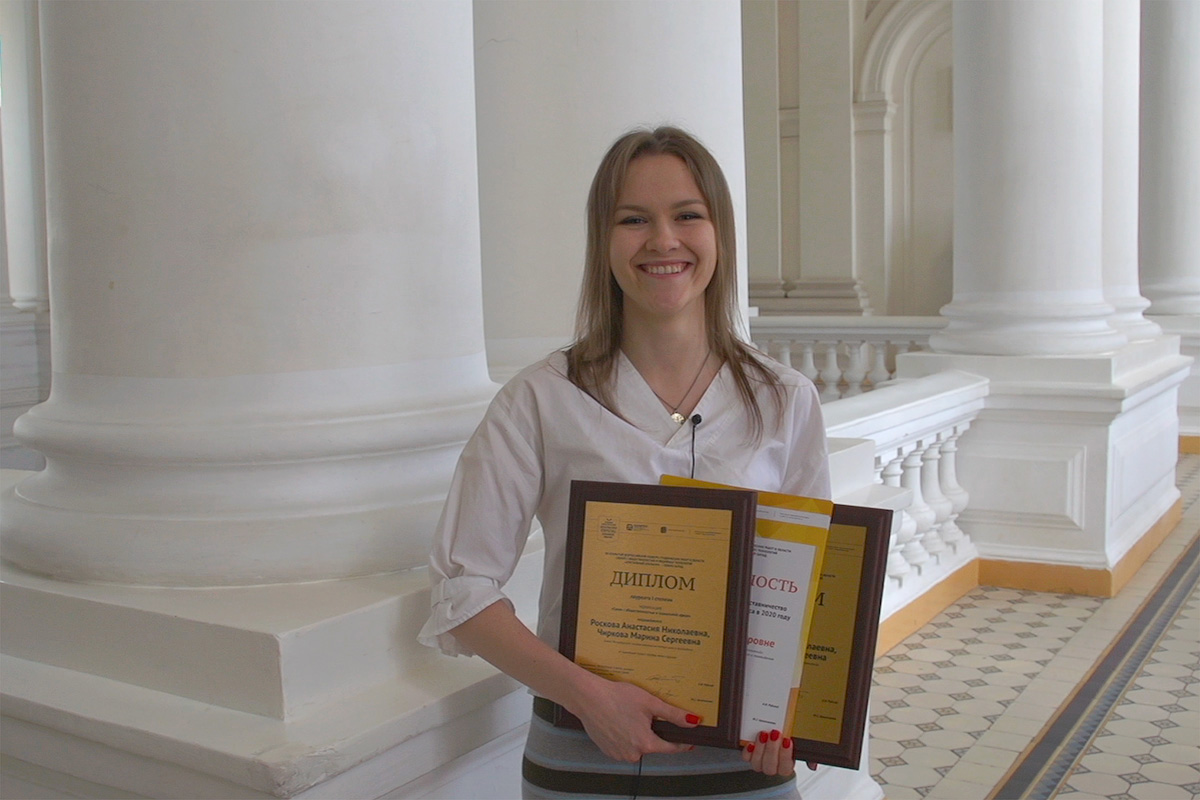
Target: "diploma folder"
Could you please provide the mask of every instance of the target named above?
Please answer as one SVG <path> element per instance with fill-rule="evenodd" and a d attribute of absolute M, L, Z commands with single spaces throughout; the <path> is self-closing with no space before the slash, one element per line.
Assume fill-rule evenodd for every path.
<path fill-rule="evenodd" d="M 857 770 L 866 732 L 867 714 L 893 516 L 893 510 L 835 504 L 806 649 L 804 666 L 791 730 L 795 759 Z"/>
<path fill-rule="evenodd" d="M 828 503 L 832 509 L 818 577 L 811 595 L 811 619 L 801 637 L 803 671 L 787 707 L 792 717 L 786 726 L 793 740 L 793 755 L 797 759 L 857 770 L 866 731 L 869 697 L 893 515 L 893 510 Z M 759 494 L 760 505 L 785 504 L 785 496 L 764 492 Z M 702 482 L 666 475 L 662 480 L 673 485 L 696 485 Z M 746 684 L 746 695 L 761 694 L 769 689 Z M 796 497 L 797 507 L 818 501 Z"/>
<path fill-rule="evenodd" d="M 559 651 L 569 659 L 606 678 L 629 682 L 703 719 L 696 728 L 680 727 L 659 719 L 652 724 L 654 731 L 668 741 L 739 749 L 752 557 L 755 535 L 757 493 L 752 491 L 572 480 L 568 524 Z M 577 718 L 556 704 L 553 723 L 566 727 L 582 728 Z"/>

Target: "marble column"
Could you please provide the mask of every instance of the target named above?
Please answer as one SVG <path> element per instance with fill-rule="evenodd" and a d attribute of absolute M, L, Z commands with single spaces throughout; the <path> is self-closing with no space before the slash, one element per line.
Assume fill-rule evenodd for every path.
<path fill-rule="evenodd" d="M 46 167 L 54 370 L 50 398 L 17 421 L 17 436 L 47 457 L 47 469 L 23 481 L 5 501 L 3 557 L 29 572 L 69 580 L 181 586 L 291 582 L 379 573 L 421 565 L 455 459 L 494 388 L 486 375 L 481 310 L 470 6 L 463 3 L 155 3 L 63 2 L 41 5 Z"/>
<path fill-rule="evenodd" d="M 0 82 L 4 97 L 2 135 L 5 242 L 8 276 L 7 290 L 17 310 L 45 313 L 48 309 L 44 168 L 42 144 L 39 13 L 37 3 L 30 0 L 15 0 L 0 5 L 0 40 L 4 41 L 0 54 Z"/>
<path fill-rule="evenodd" d="M 1115 593 L 1178 513 L 1174 476 L 1179 429 L 1178 394 L 1188 366 L 1175 336 L 1160 336 L 1142 319 L 1131 276 L 1134 199 L 1128 185 L 1135 138 L 1120 115 L 1129 115 L 1130 30 L 1122 30 L 1128 7 L 1086 0 L 982 1 L 953 4 L 955 185 L 954 295 L 942 312 L 949 325 L 930 339 L 934 352 L 899 355 L 897 373 L 906 379 L 955 368 L 990 379 L 988 404 L 961 443 L 956 465 L 973 501 L 957 521 L 973 540 L 997 585 L 1044 586 L 1104 595 Z"/>
<path fill-rule="evenodd" d="M 740 4 L 731 0 L 690 4 L 583 2 L 551 3 L 522 0 L 476 0 L 474 8 L 484 302 L 489 358 L 495 378 L 502 379 L 571 339 L 584 255 L 586 194 L 595 169 L 611 141 L 631 127 L 674 123 L 692 132 L 711 149 L 724 170 L 733 193 L 739 237 L 738 259 L 745 298 L 745 175 Z"/>
<path fill-rule="evenodd" d="M 1151 302 L 1151 315 L 1200 315 L 1200 53 L 1195 45 L 1200 34 L 1200 5 L 1192 0 L 1152 0 L 1141 3 L 1141 196 L 1140 243 L 1142 291 Z"/>
<path fill-rule="evenodd" d="M 1109 324 L 1125 333 L 1130 341 L 1153 339 L 1162 334 L 1162 329 L 1142 315 L 1150 303 L 1140 293 L 1138 269 L 1138 188 L 1139 140 L 1138 131 L 1140 3 L 1136 0 L 1104 0 L 1103 146 L 1102 253 L 1105 299 L 1115 308 Z"/>
<path fill-rule="evenodd" d="M 1182 353 L 1195 359 L 1179 395 L 1181 445 L 1187 452 L 1200 452 L 1200 221 L 1200 61 L 1195 44 L 1200 34 L 1200 5 L 1189 0 L 1153 0 L 1141 3 L 1141 105 L 1140 228 L 1139 237 L 1141 290 L 1151 304 L 1146 313 L 1168 333 L 1180 337 Z"/>
<path fill-rule="evenodd" d="M 783 298 L 786 294 L 781 259 L 782 230 L 781 223 L 781 161 L 779 127 L 780 108 L 779 37 L 779 0 L 761 0 L 742 4 L 743 73 L 746 153 L 747 228 L 746 233 L 748 255 L 747 268 L 751 305 L 757 306 L 761 298 Z"/>
<path fill-rule="evenodd" d="M 953 6 L 955 170 L 954 297 L 941 313 L 950 320 L 945 331 L 931 338 L 931 346 L 939 352 L 1002 355 L 1062 355 L 1108 352 L 1128 341 L 1108 323 L 1114 309 L 1105 301 L 1101 265 L 1103 5 L 1074 0 L 1020 3 L 983 0 Z"/>
<path fill-rule="evenodd" d="M 782 3 L 779 14 L 780 78 L 780 121 L 782 184 L 782 272 L 786 299 L 763 298 L 758 304 L 764 313 L 857 315 L 872 314 L 871 301 L 856 271 L 854 204 L 855 189 L 854 138 L 854 113 L 850 102 L 854 89 L 854 6 L 848 3 Z"/>

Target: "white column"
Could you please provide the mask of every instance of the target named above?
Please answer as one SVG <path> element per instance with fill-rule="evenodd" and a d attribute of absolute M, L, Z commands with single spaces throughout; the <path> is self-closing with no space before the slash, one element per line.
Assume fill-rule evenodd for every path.
<path fill-rule="evenodd" d="M 1143 311 L 1151 304 L 1140 293 L 1138 270 L 1138 189 L 1139 139 L 1138 132 L 1140 0 L 1104 0 L 1103 146 L 1102 253 L 1105 299 L 1116 309 L 1109 323 L 1133 341 L 1152 339 L 1162 334 L 1161 327 L 1143 317 Z"/>
<path fill-rule="evenodd" d="M 758 0 L 742 3 L 743 70 L 747 187 L 747 239 L 749 288 L 753 306 L 759 297 L 783 297 L 785 293 L 781 259 L 781 162 L 779 128 L 780 118 L 778 0 Z"/>
<path fill-rule="evenodd" d="M 584 255 L 586 194 L 597 164 L 613 140 L 631 127 L 674 123 L 692 132 L 712 150 L 731 185 L 739 231 L 739 261 L 745 298 L 745 175 L 740 4 L 735 0 L 695 3 L 532 2 L 528 0 L 476 0 L 474 8 L 484 295 L 489 361 L 498 380 L 571 339 Z"/>
<path fill-rule="evenodd" d="M 856 274 L 860 275 L 868 295 L 875 303 L 880 313 L 887 313 L 890 279 L 888 266 L 892 260 L 890 252 L 893 246 L 892 177 L 893 128 L 897 106 L 883 92 L 876 96 L 858 99 L 853 103 L 855 178 L 855 242 Z"/>
<path fill-rule="evenodd" d="M 58 3 L 41 5 L 54 372 L 50 399 L 17 421 L 18 437 L 47 456 L 48 466 L 5 498 L 3 555 L 26 570 L 64 579 L 162 585 L 250 584 L 319 579 L 384 572 L 422 564 L 455 459 L 492 389 L 485 370 L 481 316 L 470 5 L 463 3 Z"/>
<path fill-rule="evenodd" d="M 1176 337 L 1149 335 L 1130 283 L 1133 203 L 1129 185 L 1134 136 L 1121 116 L 1130 112 L 1129 42 L 1121 3 L 1086 0 L 981 0 L 953 4 L 955 184 L 954 296 L 942 312 L 950 324 L 930 339 L 934 352 L 898 355 L 896 376 L 907 379 L 955 368 L 990 379 L 988 402 L 955 455 L 955 467 L 971 494 L 971 505 L 956 520 L 988 561 L 1054 563 L 1079 586 L 1109 592 L 1138 562 L 1141 542 L 1167 519 L 1178 496 L 1174 478 L 1178 434 L 1177 394 L 1187 368 Z M 1122 300 L 1115 310 L 1110 295 Z"/>
<path fill-rule="evenodd" d="M 1196 52 L 1196 42 L 1200 36 L 1200 6 L 1193 0 L 1156 0 L 1142 3 L 1141 91 L 1140 258 L 1142 293 L 1152 302 L 1147 312 L 1167 333 L 1180 336 L 1180 353 L 1194 358 L 1189 375 L 1180 389 L 1179 418 L 1181 435 L 1191 438 L 1190 446 L 1193 450 L 1200 439 L 1200 221 L 1200 57 Z"/>
<path fill-rule="evenodd" d="M 1200 55 L 1195 44 L 1200 38 L 1200 4 L 1192 0 L 1151 0 L 1141 4 L 1141 192 L 1140 243 L 1142 291 L 1151 302 L 1150 315 L 1200 315 Z"/>
<path fill-rule="evenodd" d="M 19 310 L 45 312 L 48 308 L 48 283 L 46 265 L 46 239 L 44 167 L 43 162 L 38 4 L 29 0 L 14 0 L 0 4 L 0 56 L 0 85 L 4 98 L 4 124 L 0 128 L 2 133 L 5 242 L 9 277 L 5 294 L 11 294 L 14 306 Z"/>
<path fill-rule="evenodd" d="M 930 339 L 935 351 L 1000 355 L 1062 355 L 1107 352 L 1124 345 L 1126 338 L 1107 323 L 1114 309 L 1105 302 L 1101 269 L 1102 125 L 1102 5 L 1081 0 L 1050 2 L 1010 2 L 983 0 L 953 6 L 954 49 L 955 207 L 953 301 L 941 311 L 950 320 L 946 330 Z"/>
<path fill-rule="evenodd" d="M 764 309 L 795 313 L 871 314 L 871 303 L 856 273 L 854 204 L 855 200 L 854 123 L 851 101 L 854 89 L 854 35 L 852 18 L 856 8 L 850 3 L 800 2 L 789 11 L 795 18 L 795 38 L 782 45 L 795 48 L 795 58 L 785 62 L 795 66 L 796 106 L 782 114 L 781 136 L 795 139 L 794 169 L 784 176 L 792 184 L 785 192 L 795 198 L 794 209 L 784 208 L 791 220 L 785 221 L 783 273 L 788 286 L 787 302 L 764 304 Z"/>

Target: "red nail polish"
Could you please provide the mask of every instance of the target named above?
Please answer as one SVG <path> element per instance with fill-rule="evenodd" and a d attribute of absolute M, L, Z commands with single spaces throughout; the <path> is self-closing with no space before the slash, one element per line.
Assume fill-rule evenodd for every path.
<path fill-rule="evenodd" d="M 685 716 L 686 721 L 690 724 L 697 724 L 701 721 L 701 717 L 697 715 L 690 713 Z"/>
<path fill-rule="evenodd" d="M 747 745 L 747 752 L 752 753 L 753 753 L 755 749 L 755 743 L 751 743 Z"/>
<path fill-rule="evenodd" d="M 791 749 L 791 739 L 786 737 L 782 740 L 782 749 Z"/>
<path fill-rule="evenodd" d="M 782 733 L 778 730 L 773 730 L 770 735 L 771 741 L 775 741 L 779 739 Z"/>
<path fill-rule="evenodd" d="M 759 741 L 762 743 L 766 743 L 768 740 L 768 735 L 766 731 L 760 732 L 759 737 Z"/>

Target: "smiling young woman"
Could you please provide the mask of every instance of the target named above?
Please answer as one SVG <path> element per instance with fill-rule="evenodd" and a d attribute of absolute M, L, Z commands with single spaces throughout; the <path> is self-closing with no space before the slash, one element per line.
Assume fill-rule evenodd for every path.
<path fill-rule="evenodd" d="M 500 391 L 460 458 L 430 555 L 433 612 L 419 639 L 452 655 L 477 653 L 533 690 L 535 701 L 523 766 L 525 796 L 606 795 L 797 797 L 790 742 L 777 731 L 763 731 L 744 752 L 679 745 L 662 740 L 649 728 L 655 717 L 688 727 L 699 722 L 691 710 L 670 705 L 631 684 L 604 680 L 557 653 L 570 485 L 572 479 L 656 484 L 662 474 L 692 474 L 705 480 L 812 497 L 830 497 L 826 444 L 816 389 L 805 377 L 765 357 L 738 339 L 733 208 L 727 184 L 713 157 L 697 140 L 677 128 L 634 131 L 618 139 L 603 158 L 589 192 L 585 272 L 574 345 L 524 370 Z M 515 570 L 534 517 L 542 524 L 546 544 L 537 635 L 519 621 L 501 588 Z M 546 719 L 550 702 L 557 702 L 583 721 L 585 732 L 556 728 Z"/>

